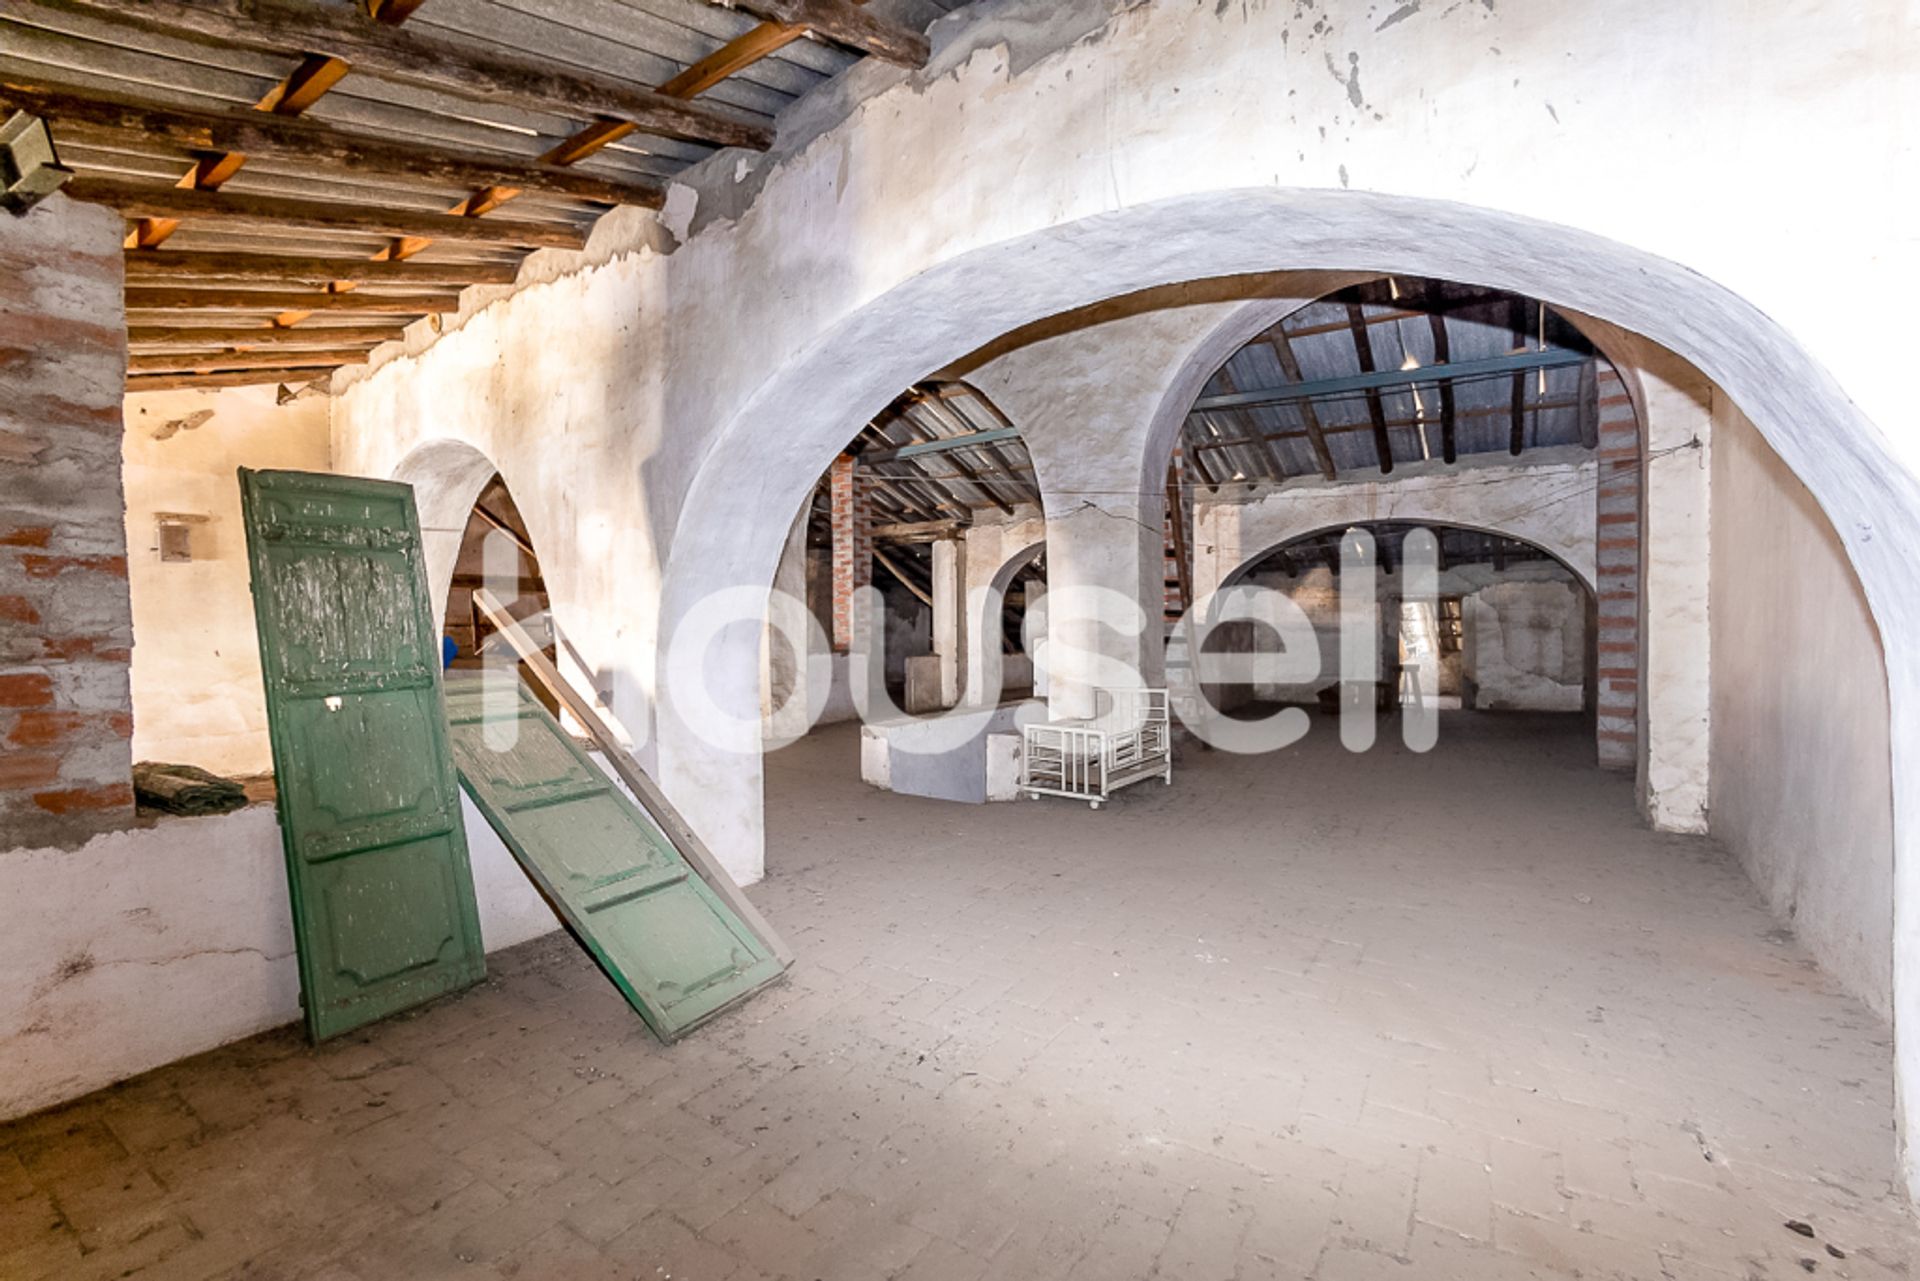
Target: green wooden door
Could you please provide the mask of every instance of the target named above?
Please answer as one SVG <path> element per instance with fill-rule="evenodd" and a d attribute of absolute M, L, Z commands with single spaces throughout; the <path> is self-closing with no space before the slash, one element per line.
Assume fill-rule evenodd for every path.
<path fill-rule="evenodd" d="M 432 622 L 413 493 L 406 485 L 354 478 L 240 470 L 243 508 L 307 1029 L 316 1042 L 477 982 L 484 976 L 484 956 L 453 767 L 446 742 L 437 633 Z"/>
<path fill-rule="evenodd" d="M 493 677 L 495 694 L 489 695 L 486 674 L 450 674 L 446 682 L 453 751 L 463 785 L 522 866 L 618 989 L 657 1035 L 668 1042 L 780 976 L 784 967 L 692 869 L 660 830 L 563 730 L 510 671 Z"/>

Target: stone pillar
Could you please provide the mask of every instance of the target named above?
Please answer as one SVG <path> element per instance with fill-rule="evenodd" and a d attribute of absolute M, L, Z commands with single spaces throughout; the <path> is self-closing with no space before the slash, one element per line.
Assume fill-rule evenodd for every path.
<path fill-rule="evenodd" d="M 1657 830 L 1694 833 L 1707 831 L 1711 693 L 1709 619 L 1710 509 L 1712 384 L 1696 369 L 1671 353 L 1649 349 L 1638 373 L 1643 403 L 1641 596 L 1642 682 L 1639 690 L 1646 755 L 1639 789 L 1646 818 Z"/>
<path fill-rule="evenodd" d="M 859 486 L 854 456 L 842 453 L 830 466 L 830 482 L 833 571 L 832 643 L 835 652 L 848 653 L 854 645 L 853 602 L 856 591 L 871 584 L 872 556 L 868 495 Z"/>
<path fill-rule="evenodd" d="M 1164 496 L 1156 492 L 1116 492 L 1075 497 L 1047 518 L 1049 596 L 1049 709 L 1055 719 L 1093 714 L 1093 689 L 1133 683 L 1156 687 L 1164 682 L 1164 583 L 1165 571 Z"/>
<path fill-rule="evenodd" d="M 120 216 L 55 195 L 23 217 L 0 215 L 0 848 L 75 843 L 132 819 L 130 666 L 132 641 L 121 459 L 126 361 Z"/>
<path fill-rule="evenodd" d="M 1621 376 L 1603 360 L 1597 370 L 1599 475 L 1596 493 L 1596 549 L 1597 757 L 1602 769 L 1634 771 L 1639 755 L 1639 704 L 1641 517 L 1641 465 L 1640 432 L 1634 403 Z"/>

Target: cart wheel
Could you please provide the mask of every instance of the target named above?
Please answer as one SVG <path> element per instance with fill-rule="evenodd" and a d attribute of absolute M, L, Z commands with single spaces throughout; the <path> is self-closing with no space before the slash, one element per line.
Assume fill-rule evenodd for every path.
<path fill-rule="evenodd" d="M 1097 800 L 1089 801 L 1090 809 L 1097 811 L 1101 806 L 1102 802 Z"/>

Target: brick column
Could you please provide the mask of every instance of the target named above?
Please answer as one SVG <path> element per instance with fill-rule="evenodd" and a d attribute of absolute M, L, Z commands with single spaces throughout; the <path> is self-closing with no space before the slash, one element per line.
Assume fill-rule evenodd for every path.
<path fill-rule="evenodd" d="M 1638 747 L 1641 529 L 1641 464 L 1640 433 L 1635 407 L 1620 374 L 1602 360 L 1597 368 L 1599 476 L 1596 511 L 1597 676 L 1598 680 L 1597 736 L 1598 760 L 1603 769 L 1634 771 Z"/>
<path fill-rule="evenodd" d="M 0 848 L 77 843 L 132 819 L 129 676 L 131 631 L 121 459 L 126 358 L 121 239 L 125 231 L 119 215 L 55 195 L 21 218 L 0 213 Z"/>
<path fill-rule="evenodd" d="M 832 642 L 835 652 L 848 653 L 854 643 L 853 598 L 856 591 L 872 582 L 872 539 L 868 496 L 858 482 L 853 455 L 841 454 L 830 467 L 832 555 Z"/>

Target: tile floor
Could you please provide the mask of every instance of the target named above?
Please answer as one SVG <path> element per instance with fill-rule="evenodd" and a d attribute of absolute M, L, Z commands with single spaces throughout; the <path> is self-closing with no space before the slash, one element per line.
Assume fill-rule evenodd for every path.
<path fill-rule="evenodd" d="M 1627 780 L 1594 771 L 1577 721 L 1461 715 L 1448 718 L 1437 753 L 1345 755 L 1328 723 L 1278 759 L 1187 752 L 1173 788 L 1146 784 L 1097 814 L 1063 801 L 972 808 L 877 794 L 857 783 L 857 736 L 834 728 L 773 760 L 768 880 L 754 895 L 802 952 L 791 981 L 672 1049 L 660 1048 L 562 935 L 497 956 L 482 987 L 314 1051 L 287 1029 L 169 1067 L 0 1132 L 0 1278 L 623 1279 L 638 1281 L 1085 1279 L 1783 1278 L 1908 1276 L 1915 1226 L 1895 1192 L 1888 1027 L 1823 977 L 1714 845 L 1641 830 Z"/>

